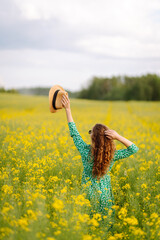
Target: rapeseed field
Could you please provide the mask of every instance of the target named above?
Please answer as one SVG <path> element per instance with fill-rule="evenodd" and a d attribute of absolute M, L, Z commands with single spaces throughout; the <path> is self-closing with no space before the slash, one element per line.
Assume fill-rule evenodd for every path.
<path fill-rule="evenodd" d="M 91 101 L 75 99 L 71 99 L 71 106 L 72 114 L 78 130 L 84 141 L 89 144 L 91 139 L 88 132 L 94 124 L 99 123 L 105 124 L 133 142 L 139 147 L 139 151 L 134 155 L 116 162 L 111 171 L 111 180 L 115 203 L 114 207 L 116 214 L 115 223 L 111 232 L 106 226 L 108 216 L 102 222 L 102 216 L 96 212 L 90 218 L 91 205 L 89 201 L 81 191 L 81 179 L 83 168 L 80 156 L 69 134 L 69 130 L 64 108 L 55 114 L 49 113 L 49 105 L 47 97 L 26 96 L 6 94 L 0 94 L 0 101 L 0 239 L 10 239 L 69 240 L 98 240 L 105 239 L 109 240 L 130 239 L 160 239 L 160 102 L 155 102 Z M 121 143 L 116 142 L 116 149 L 125 148 Z"/>

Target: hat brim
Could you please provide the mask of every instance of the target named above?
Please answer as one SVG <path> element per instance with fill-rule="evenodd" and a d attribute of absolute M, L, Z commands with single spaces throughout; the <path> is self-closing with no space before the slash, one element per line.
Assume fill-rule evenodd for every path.
<path fill-rule="evenodd" d="M 54 113 L 63 108 L 61 103 L 61 99 L 64 94 L 68 95 L 68 94 L 61 86 L 57 85 L 56 85 L 52 87 L 49 92 L 49 108 L 51 113 Z M 56 107 L 58 104 L 58 108 Z"/>

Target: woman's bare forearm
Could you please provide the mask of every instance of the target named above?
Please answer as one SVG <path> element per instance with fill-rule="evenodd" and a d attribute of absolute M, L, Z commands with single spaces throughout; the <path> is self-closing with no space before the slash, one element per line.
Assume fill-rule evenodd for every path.
<path fill-rule="evenodd" d="M 120 135 L 118 135 L 116 139 L 117 140 L 119 141 L 127 147 L 131 146 L 131 145 L 134 143 L 130 141 L 124 137 Z"/>
<path fill-rule="evenodd" d="M 66 110 L 67 121 L 69 122 L 73 122 L 73 120 L 71 110 L 70 108 L 66 108 L 65 110 Z"/>

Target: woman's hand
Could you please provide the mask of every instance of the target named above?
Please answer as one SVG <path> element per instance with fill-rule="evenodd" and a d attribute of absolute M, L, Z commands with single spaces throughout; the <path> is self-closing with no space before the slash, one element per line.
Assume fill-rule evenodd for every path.
<path fill-rule="evenodd" d="M 118 140 L 120 136 L 115 130 L 110 129 L 105 131 L 104 132 L 105 136 L 110 139 L 112 139 L 115 140 L 113 139 Z"/>
<path fill-rule="evenodd" d="M 62 105 L 66 110 L 69 109 L 70 109 L 70 101 L 67 95 L 63 95 L 62 98 L 61 103 L 62 101 Z"/>
<path fill-rule="evenodd" d="M 113 140 L 117 140 L 123 144 L 127 147 L 131 146 L 131 145 L 134 143 L 124 137 L 118 134 L 116 131 L 109 129 L 110 130 L 106 130 L 104 133 L 106 137 Z"/>
<path fill-rule="evenodd" d="M 68 96 L 67 95 L 63 95 L 62 97 L 62 101 L 60 102 L 62 102 L 62 106 L 65 108 L 67 117 L 67 121 L 69 122 L 73 122 L 72 113 L 71 115 L 70 101 Z"/>

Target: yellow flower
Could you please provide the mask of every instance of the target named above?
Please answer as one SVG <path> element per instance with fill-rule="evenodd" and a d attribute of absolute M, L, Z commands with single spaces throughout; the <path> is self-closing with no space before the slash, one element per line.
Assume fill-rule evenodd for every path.
<path fill-rule="evenodd" d="M 118 213 L 118 217 L 121 219 L 125 217 L 126 217 L 127 213 L 127 209 L 123 207 L 122 207 Z"/>
<path fill-rule="evenodd" d="M 48 189 L 48 192 L 53 193 L 53 189 Z"/>
<path fill-rule="evenodd" d="M 64 207 L 63 201 L 59 199 L 55 198 L 54 203 L 52 205 L 56 210 L 61 211 Z"/>
<path fill-rule="evenodd" d="M 31 219 L 36 220 L 37 220 L 37 214 L 35 213 L 31 210 L 27 210 L 28 217 Z"/>
<path fill-rule="evenodd" d="M 147 216 L 147 213 L 144 212 L 143 215 L 146 219 Z"/>
<path fill-rule="evenodd" d="M 123 189 L 130 189 L 130 185 L 128 183 L 121 188 Z"/>
<path fill-rule="evenodd" d="M 26 218 L 22 217 L 19 219 L 18 220 L 18 224 L 23 230 L 28 231 L 29 231 L 29 228 L 27 227 L 28 225 L 28 220 Z"/>
<path fill-rule="evenodd" d="M 102 218 L 101 217 L 101 214 L 97 213 L 95 214 L 93 214 L 93 218 L 97 219 L 99 222 Z"/>
<path fill-rule="evenodd" d="M 142 166 L 140 167 L 140 171 L 146 171 L 146 168 Z"/>
<path fill-rule="evenodd" d="M 133 234 L 137 236 L 137 235 L 142 236 L 147 234 L 142 230 L 139 228 L 131 226 L 130 229 L 131 229 Z"/>
<path fill-rule="evenodd" d="M 12 205 L 11 205 L 7 202 L 3 204 L 5 205 L 2 207 L 1 213 L 2 215 L 6 215 L 10 210 L 14 209 Z"/>
<path fill-rule="evenodd" d="M 55 182 L 56 182 L 60 179 L 56 176 L 51 176 L 49 180 L 52 182 L 52 181 Z"/>
<path fill-rule="evenodd" d="M 88 235 L 83 235 L 83 240 L 92 240 L 92 236 Z"/>
<path fill-rule="evenodd" d="M 3 185 L 2 187 L 2 191 L 6 194 L 12 194 L 13 190 L 13 186 Z"/>
<path fill-rule="evenodd" d="M 52 222 L 49 223 L 51 224 L 52 228 L 56 228 L 58 225 L 56 223 Z"/>
<path fill-rule="evenodd" d="M 71 185 L 72 181 L 69 179 L 65 180 L 66 183 L 70 183 Z"/>
<path fill-rule="evenodd" d="M 160 194 L 158 195 L 156 195 L 155 198 L 159 200 L 160 200 Z"/>
<path fill-rule="evenodd" d="M 13 230 L 9 229 L 11 228 L 6 227 L 2 227 L 1 229 L 0 227 L 0 235 L 1 239 L 6 236 L 10 236 L 9 235 L 14 233 Z"/>
<path fill-rule="evenodd" d="M 116 237 L 114 238 L 119 239 L 123 239 L 124 236 L 123 233 L 117 233 L 113 235 Z"/>
<path fill-rule="evenodd" d="M 150 217 L 150 218 L 154 219 L 152 218 L 158 218 L 158 214 L 156 213 L 152 213 Z"/>
<path fill-rule="evenodd" d="M 78 220 L 79 218 L 80 222 L 84 222 L 82 223 L 89 221 L 90 219 L 88 214 L 80 214 L 79 212 L 78 216 Z"/>
<path fill-rule="evenodd" d="M 117 238 L 113 236 L 111 236 L 107 239 L 110 240 L 116 240 Z"/>
<path fill-rule="evenodd" d="M 133 216 L 132 216 L 129 218 L 130 217 L 122 219 L 124 220 L 124 222 L 128 223 L 130 225 L 137 225 L 138 224 L 138 220 Z"/>
<path fill-rule="evenodd" d="M 80 195 L 76 196 L 72 196 L 72 197 L 75 201 L 75 204 L 83 206 L 83 205 L 90 206 L 91 206 L 90 203 L 91 202 L 87 199 L 85 199 L 84 195 Z"/>
<path fill-rule="evenodd" d="M 145 188 L 146 190 L 147 186 L 146 184 L 142 184 L 141 186 L 144 190 Z"/>
<path fill-rule="evenodd" d="M 113 204 L 112 209 L 118 210 L 119 208 L 119 206 L 118 205 L 114 205 Z"/>
<path fill-rule="evenodd" d="M 96 219 L 93 218 L 89 220 L 89 224 L 90 224 L 96 227 L 100 225 L 99 224 Z"/>
<path fill-rule="evenodd" d="M 67 191 L 67 186 L 65 186 L 61 191 L 61 193 L 66 193 Z"/>
<path fill-rule="evenodd" d="M 57 230 L 57 231 L 53 233 L 56 235 L 62 234 L 61 233 L 61 231 Z"/>
<path fill-rule="evenodd" d="M 32 201 L 27 201 L 26 204 L 27 208 L 28 207 L 33 205 Z"/>

